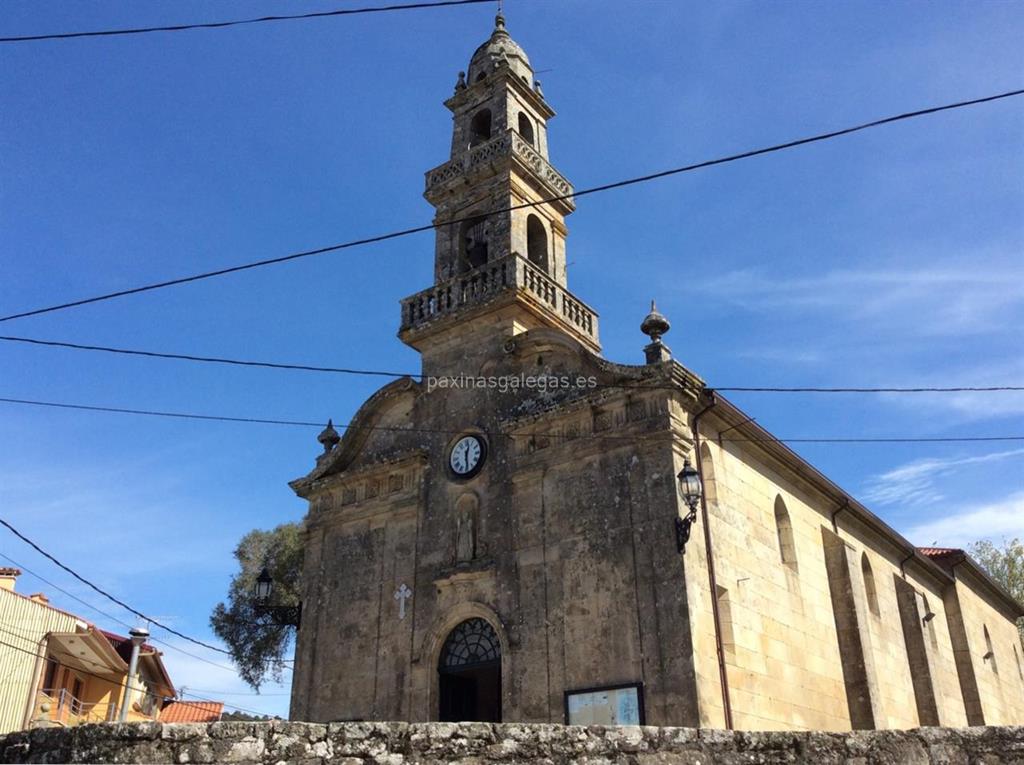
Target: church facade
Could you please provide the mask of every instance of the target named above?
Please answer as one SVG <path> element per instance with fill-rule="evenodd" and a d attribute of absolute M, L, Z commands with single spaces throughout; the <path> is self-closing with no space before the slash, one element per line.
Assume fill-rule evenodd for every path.
<path fill-rule="evenodd" d="M 642 328 L 649 337 L 643 365 L 621 365 L 601 357 L 597 313 L 568 289 L 565 218 L 574 210 L 571 185 L 549 161 L 547 123 L 553 115 L 524 51 L 509 36 L 499 15 L 492 36 L 478 48 L 445 104 L 454 115 L 450 160 L 427 173 L 425 197 L 436 209 L 435 284 L 401 301 L 400 339 L 421 353 L 423 379 L 398 378 L 366 400 L 342 438 L 330 427 L 320 435 L 324 450 L 311 473 L 290 485 L 309 505 L 291 711 L 296 720 L 470 720 L 673 725 L 751 729 L 850 729 L 1024 722 L 1024 660 L 1014 621 L 1024 610 L 961 551 L 916 548 L 673 359 L 661 338 L 669 324 L 653 307 Z M 686 501 L 678 477 L 690 463 L 703 480 L 699 502 Z"/>

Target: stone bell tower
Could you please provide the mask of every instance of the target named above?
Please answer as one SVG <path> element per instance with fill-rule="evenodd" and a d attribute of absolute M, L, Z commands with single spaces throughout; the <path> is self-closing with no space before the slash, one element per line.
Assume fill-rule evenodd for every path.
<path fill-rule="evenodd" d="M 548 162 L 547 122 L 554 114 L 534 77 L 526 52 L 507 34 L 504 17 L 498 14 L 491 37 L 474 52 L 467 73 L 459 72 L 454 94 L 445 103 L 454 116 L 450 160 L 426 173 L 425 197 L 436 209 L 436 232 L 434 286 L 403 300 L 400 339 L 423 353 L 425 368 L 431 368 L 431 346 L 450 343 L 452 330 L 485 327 L 511 336 L 543 325 L 565 331 L 594 351 L 599 353 L 597 314 L 567 290 L 565 217 L 575 209 L 570 183 Z"/>

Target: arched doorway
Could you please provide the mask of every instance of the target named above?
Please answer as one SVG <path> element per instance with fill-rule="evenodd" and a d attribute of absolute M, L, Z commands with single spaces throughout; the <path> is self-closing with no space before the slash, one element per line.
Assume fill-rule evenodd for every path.
<path fill-rule="evenodd" d="M 469 721 L 501 722 L 501 651 L 499 639 L 491 625 L 483 618 L 471 618 L 456 625 L 449 634 L 441 650 L 438 662 L 439 684 L 439 720 L 448 722 Z"/>

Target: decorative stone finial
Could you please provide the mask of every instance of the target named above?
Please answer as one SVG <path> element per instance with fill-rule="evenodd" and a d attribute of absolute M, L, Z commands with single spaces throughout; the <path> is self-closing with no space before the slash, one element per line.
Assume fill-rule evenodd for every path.
<path fill-rule="evenodd" d="M 659 341 L 662 335 L 666 334 L 669 330 L 671 325 L 667 318 L 657 310 L 655 301 L 651 300 L 651 312 L 646 316 L 642 323 L 640 328 L 642 332 L 650 337 L 655 342 Z"/>
<path fill-rule="evenodd" d="M 499 11 L 495 18 L 495 26 L 494 33 L 507 33 L 505 25 L 505 18 L 499 6 Z"/>
<path fill-rule="evenodd" d="M 333 426 L 333 421 L 330 419 L 322 432 L 318 435 L 317 440 L 323 445 L 325 453 L 329 453 L 340 442 L 341 438 Z"/>
<path fill-rule="evenodd" d="M 465 71 L 458 71 L 458 77 L 457 82 L 455 86 L 455 91 L 457 92 L 468 87 L 465 78 Z"/>
<path fill-rule="evenodd" d="M 671 350 L 662 342 L 661 337 L 669 331 L 671 326 L 667 318 L 657 310 L 655 302 L 652 298 L 650 312 L 643 321 L 640 327 L 641 331 L 651 338 L 651 343 L 644 348 L 646 363 L 650 364 L 659 363 L 671 359 Z"/>

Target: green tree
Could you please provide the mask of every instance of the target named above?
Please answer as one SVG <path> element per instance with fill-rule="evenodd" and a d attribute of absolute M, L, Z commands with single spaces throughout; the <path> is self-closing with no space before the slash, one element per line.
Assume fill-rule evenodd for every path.
<path fill-rule="evenodd" d="M 266 722 L 281 718 L 268 715 L 259 715 L 251 714 L 240 711 L 224 712 L 221 717 L 221 721 L 257 722 Z"/>
<path fill-rule="evenodd" d="M 240 570 L 232 578 L 228 593 L 228 603 L 217 603 L 210 620 L 214 632 L 226 643 L 243 680 L 256 690 L 268 677 L 276 682 L 281 680 L 285 657 L 294 628 L 276 625 L 267 617 L 257 614 L 254 582 L 265 566 L 274 579 L 273 605 L 297 605 L 300 601 L 298 589 L 303 557 L 302 523 L 282 524 L 271 531 L 253 530 L 244 536 L 234 551 Z"/>
<path fill-rule="evenodd" d="M 978 541 L 968 546 L 968 552 L 987 572 L 990 576 L 1007 590 L 1018 603 L 1024 604 L 1024 544 L 1018 537 L 1011 540 L 1003 540 L 1002 546 L 998 546 L 987 540 Z M 1016 622 L 1024 645 L 1024 617 Z"/>

